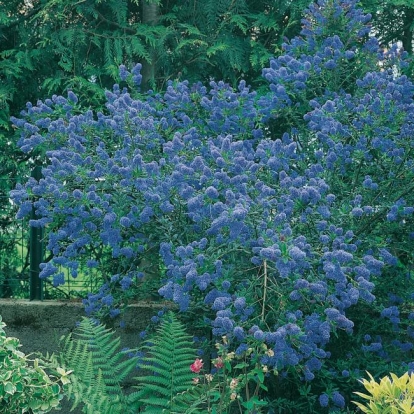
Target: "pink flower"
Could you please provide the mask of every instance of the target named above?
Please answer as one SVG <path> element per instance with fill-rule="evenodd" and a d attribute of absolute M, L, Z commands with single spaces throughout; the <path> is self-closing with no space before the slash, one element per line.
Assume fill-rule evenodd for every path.
<path fill-rule="evenodd" d="M 193 384 L 197 385 L 199 383 L 199 379 L 200 378 L 196 377 L 192 379 Z"/>
<path fill-rule="evenodd" d="M 194 362 L 194 363 L 190 365 L 190 367 L 191 371 L 195 373 L 199 373 L 203 366 L 203 364 L 202 359 L 197 358 Z"/>
<path fill-rule="evenodd" d="M 224 366 L 223 361 L 224 360 L 220 357 L 218 357 L 214 362 L 214 366 L 218 369 L 222 368 Z"/>

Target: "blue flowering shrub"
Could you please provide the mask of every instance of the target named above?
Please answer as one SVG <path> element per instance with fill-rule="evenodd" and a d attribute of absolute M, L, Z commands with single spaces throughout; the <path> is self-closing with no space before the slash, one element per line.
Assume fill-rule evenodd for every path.
<path fill-rule="evenodd" d="M 170 82 L 165 93 L 139 94 L 140 65 L 119 71 L 121 84 L 107 92 L 106 113 L 83 109 L 73 92 L 27 106 L 20 119 L 12 119 L 21 132 L 20 147 L 43 164 L 41 181 L 30 179 L 12 191 L 12 199 L 20 205 L 19 217 L 29 214 L 33 202 L 38 216 L 30 225 L 45 227 L 52 259 L 42 265 L 41 277 L 51 277 L 55 285 L 63 284 L 63 266 L 75 277 L 80 273 L 100 272 L 105 282 L 84 301 L 88 313 L 117 316 L 120 304 L 153 286 L 164 300 L 176 303 L 194 326 L 210 326 L 214 337 L 226 336 L 228 352 L 240 353 L 263 342 L 262 364 L 278 373 L 268 384 L 268 405 L 277 412 L 320 412 L 343 409 L 349 403 L 360 369 L 378 373 L 414 370 L 413 356 L 414 324 L 412 264 L 414 194 L 413 153 L 414 116 L 413 83 L 400 72 L 406 63 L 404 53 L 394 47 L 384 52 L 369 31 L 369 17 L 348 0 L 326 0 L 311 5 L 303 22 L 302 34 L 284 45 L 284 54 L 271 60 L 259 92 L 252 91 L 242 80 L 236 91 L 222 82 L 212 81 L 209 86 Z"/>

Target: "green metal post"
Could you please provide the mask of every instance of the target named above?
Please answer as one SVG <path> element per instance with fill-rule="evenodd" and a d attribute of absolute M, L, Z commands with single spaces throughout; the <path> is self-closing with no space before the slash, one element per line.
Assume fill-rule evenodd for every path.
<path fill-rule="evenodd" d="M 30 300 L 43 300 L 43 281 L 39 278 L 40 268 L 40 264 L 43 258 L 43 229 L 38 227 L 30 227 Z M 32 172 L 32 177 L 39 181 L 41 177 L 41 166 L 36 166 Z M 32 207 L 31 219 L 35 219 L 37 218 L 34 207 Z"/>

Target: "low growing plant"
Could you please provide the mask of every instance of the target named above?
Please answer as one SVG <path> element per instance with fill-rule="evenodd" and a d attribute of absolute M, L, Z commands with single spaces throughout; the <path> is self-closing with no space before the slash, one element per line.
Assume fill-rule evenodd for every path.
<path fill-rule="evenodd" d="M 88 318 L 83 318 L 79 325 L 72 334 L 62 339 L 62 351 L 55 355 L 51 356 L 50 360 L 56 364 L 59 364 L 72 372 L 71 381 L 65 387 L 65 393 L 68 399 L 73 401 L 72 410 L 81 404 L 83 413 L 94 414 L 133 413 L 128 398 L 123 389 L 123 382 L 136 366 L 137 358 L 128 358 L 126 351 L 120 351 L 120 338 L 115 336 L 114 332 Z"/>
<path fill-rule="evenodd" d="M 274 369 L 271 373 L 268 367 L 260 362 L 263 351 L 269 356 L 273 356 L 273 351 L 264 344 L 257 343 L 238 349 L 237 352 L 229 351 L 229 342 L 227 337 L 223 336 L 222 341 L 216 343 L 216 356 L 210 360 L 210 368 L 204 369 L 204 363 L 202 359 L 197 358 L 190 367 L 191 371 L 195 374 L 192 387 L 175 398 L 186 408 L 182 412 L 187 414 L 194 413 L 213 413 L 222 414 L 226 413 L 255 414 L 268 407 L 268 398 L 261 398 L 260 391 L 268 391 L 265 380 L 278 373 Z"/>
<path fill-rule="evenodd" d="M 59 406 L 60 402 L 64 395 L 62 385 L 70 383 L 69 375 L 71 371 L 66 371 L 59 367 L 56 367 L 56 372 L 48 373 L 50 366 L 41 359 L 30 359 L 30 357 L 17 349 L 21 346 L 18 338 L 8 337 L 3 329 L 6 325 L 2 321 L 0 315 L 0 412 L 3 414 L 22 414 L 26 413 L 35 414 L 41 414 L 46 413 Z"/>
<path fill-rule="evenodd" d="M 182 412 L 186 407 L 175 399 L 176 395 L 190 389 L 193 379 L 193 375 L 190 368 L 196 353 L 192 338 L 186 331 L 184 325 L 176 318 L 172 312 L 168 312 L 163 317 L 159 326 L 151 337 L 145 341 L 140 350 L 143 355 L 140 359 L 139 368 L 143 372 L 139 376 L 134 378 L 137 382 L 138 392 L 133 395 L 136 408 L 147 414 Z"/>
<path fill-rule="evenodd" d="M 370 380 L 362 379 L 361 382 L 369 393 L 369 394 L 358 392 L 354 393 L 366 400 L 366 403 L 354 402 L 362 412 L 369 414 L 410 414 L 414 413 L 414 374 L 410 374 L 406 373 L 400 377 L 392 373 L 388 376 L 383 377 L 379 382 L 375 381 L 372 375 L 368 372 Z"/>
<path fill-rule="evenodd" d="M 60 353 L 50 358 L 54 363 L 59 363 L 73 371 L 71 383 L 64 388 L 68 398 L 74 401 L 72 409 L 81 404 L 83 412 L 87 414 L 98 413 L 103 414 L 144 412 L 148 414 L 174 411 L 177 407 L 181 410 L 185 409 L 175 401 L 175 396 L 191 387 L 193 376 L 190 367 L 196 353 L 191 336 L 186 333 L 184 327 L 171 312 L 165 314 L 159 326 L 151 337 L 144 342 L 137 354 L 135 350 L 120 350 L 120 338 L 111 330 L 91 319 L 84 317 L 74 332 L 62 340 L 63 348 Z M 125 380 L 136 368 L 140 370 L 140 375 L 130 379 L 135 385 L 138 391 L 127 394 L 125 390 Z"/>
<path fill-rule="evenodd" d="M 267 406 L 267 402 L 259 397 L 259 389 L 266 390 L 265 378 L 271 371 L 260 363 L 260 356 L 263 350 L 270 356 L 274 352 L 262 343 L 236 352 L 230 352 L 228 339 L 224 336 L 221 342 L 216 344 L 216 353 L 208 364 L 209 368 L 205 369 L 203 359 L 195 358 L 196 352 L 193 338 L 187 333 L 185 327 L 172 312 L 167 312 L 162 318 L 158 327 L 144 342 L 137 352 L 133 350 L 119 351 L 120 338 L 114 336 L 114 332 L 85 317 L 74 332 L 63 340 L 63 350 L 53 360 L 72 370 L 71 383 L 64 388 L 68 398 L 74 400 L 73 408 L 82 403 L 84 413 L 91 414 L 98 412 L 102 414 L 119 413 L 188 413 L 254 413 L 261 412 L 259 408 Z M 132 380 L 137 391 L 127 395 L 123 387 L 125 378 L 136 367 L 141 373 Z M 130 359 L 124 359 L 128 352 Z"/>

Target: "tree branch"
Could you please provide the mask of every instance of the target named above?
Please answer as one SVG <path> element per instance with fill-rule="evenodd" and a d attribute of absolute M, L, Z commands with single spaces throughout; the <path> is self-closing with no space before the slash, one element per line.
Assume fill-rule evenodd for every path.
<path fill-rule="evenodd" d="M 108 24 L 116 27 L 130 33 L 135 34 L 136 34 L 136 30 L 133 29 L 129 27 L 122 26 L 119 24 L 115 22 L 108 19 L 98 11 L 96 11 L 97 14 L 101 20 L 102 21 Z"/>

